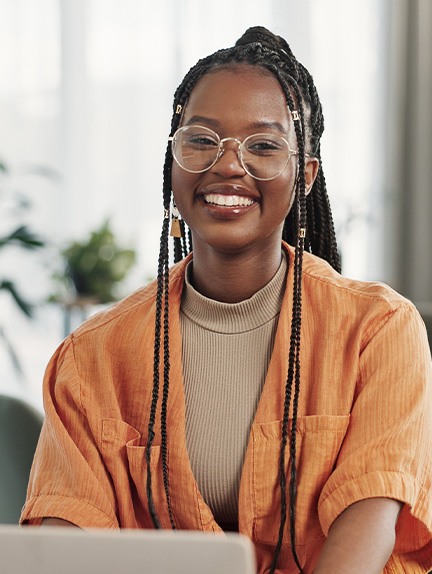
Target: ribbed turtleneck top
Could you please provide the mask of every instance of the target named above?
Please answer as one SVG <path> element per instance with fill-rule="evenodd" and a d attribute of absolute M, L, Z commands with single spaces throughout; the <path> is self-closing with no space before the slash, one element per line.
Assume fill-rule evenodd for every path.
<path fill-rule="evenodd" d="M 194 289 L 189 280 L 192 262 L 188 265 L 181 306 L 181 329 L 183 341 L 182 356 L 186 406 L 186 441 L 192 469 L 200 491 L 220 525 L 237 523 L 240 476 L 251 426 L 259 402 L 272 352 L 279 314 L 285 286 L 287 262 L 283 255 L 279 269 L 270 282 L 249 299 L 233 304 L 220 302 L 206 298 Z"/>

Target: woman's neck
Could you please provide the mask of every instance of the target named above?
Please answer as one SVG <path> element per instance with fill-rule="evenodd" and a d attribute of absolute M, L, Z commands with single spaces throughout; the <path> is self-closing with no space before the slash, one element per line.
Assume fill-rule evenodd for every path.
<path fill-rule="evenodd" d="M 236 303 L 249 298 L 266 285 L 274 277 L 281 263 L 281 249 L 279 244 L 278 249 L 272 249 L 265 253 L 261 250 L 252 250 L 240 253 L 222 254 L 210 249 L 194 248 L 194 255 L 190 280 L 196 290 L 208 298 L 227 303 Z"/>

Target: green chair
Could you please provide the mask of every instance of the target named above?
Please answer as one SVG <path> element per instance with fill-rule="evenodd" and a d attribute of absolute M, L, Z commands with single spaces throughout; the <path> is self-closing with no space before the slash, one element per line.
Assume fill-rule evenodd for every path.
<path fill-rule="evenodd" d="M 17 524 L 22 507 L 25 501 L 27 485 L 31 466 L 37 442 L 43 422 L 43 415 L 24 401 L 15 397 L 0 394 L 0 523 Z"/>

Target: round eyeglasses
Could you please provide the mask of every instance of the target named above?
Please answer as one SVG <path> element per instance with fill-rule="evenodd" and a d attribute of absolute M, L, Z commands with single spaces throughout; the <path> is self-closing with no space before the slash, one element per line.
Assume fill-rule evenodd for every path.
<path fill-rule="evenodd" d="M 279 176 L 285 169 L 291 156 L 298 155 L 297 151 L 291 149 L 286 139 L 275 133 L 260 133 L 251 135 L 242 141 L 234 137 L 230 137 L 221 139 L 217 133 L 206 127 L 198 125 L 188 125 L 179 128 L 170 139 L 174 159 L 181 168 L 190 173 L 202 173 L 213 167 L 225 151 L 225 142 L 232 141 L 238 145 L 237 156 L 245 172 L 255 179 L 265 181 L 271 180 Z"/>

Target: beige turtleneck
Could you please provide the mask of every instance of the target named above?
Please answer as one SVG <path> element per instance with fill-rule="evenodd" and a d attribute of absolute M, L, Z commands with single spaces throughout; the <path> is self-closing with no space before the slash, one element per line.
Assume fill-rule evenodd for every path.
<path fill-rule="evenodd" d="M 192 469 L 200 491 L 220 525 L 237 523 L 240 476 L 251 426 L 261 394 L 272 352 L 279 314 L 285 286 L 287 263 L 284 255 L 279 269 L 271 281 L 249 299 L 235 304 L 224 303 L 209 299 L 197 292 L 189 282 L 187 272 L 181 307 L 181 329 L 183 341 L 182 357 L 186 404 L 186 441 Z"/>

